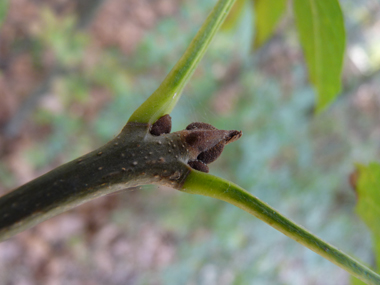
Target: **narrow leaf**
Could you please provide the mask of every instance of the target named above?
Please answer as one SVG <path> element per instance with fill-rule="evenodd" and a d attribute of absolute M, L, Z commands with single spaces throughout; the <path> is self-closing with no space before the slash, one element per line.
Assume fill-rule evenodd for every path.
<path fill-rule="evenodd" d="M 185 85 L 188 81 L 205 53 L 212 39 L 220 27 L 231 8 L 236 0 L 219 0 L 211 12 L 194 38 L 185 52 L 158 88 L 132 115 L 128 122 L 152 123 L 165 114 L 169 114 L 176 104 Z"/>
<path fill-rule="evenodd" d="M 358 181 L 357 188 L 358 202 L 356 206 L 356 210 L 358 214 L 363 220 L 371 231 L 373 239 L 375 253 L 377 261 L 377 270 L 380 271 L 380 202 L 380 164 L 376 163 L 370 163 L 368 166 L 358 165 L 359 176 Z"/>
<path fill-rule="evenodd" d="M 366 285 L 366 283 L 352 276 L 351 275 L 350 284 L 353 285 Z"/>
<path fill-rule="evenodd" d="M 341 75 L 345 45 L 345 33 L 343 17 L 341 9 L 338 0 L 294 0 L 293 3 L 295 18 L 301 44 L 303 48 L 311 82 L 315 85 L 318 97 L 317 104 L 317 111 L 321 111 L 333 101 L 340 91 L 341 87 Z"/>
<path fill-rule="evenodd" d="M 215 176 L 194 170 L 187 177 L 183 185 L 181 190 L 187 193 L 203 195 L 222 200 L 232 204 L 260 219 L 279 231 L 315 252 L 330 261 L 339 266 L 354 276 L 369 284 L 380 284 L 380 276 L 362 264 L 356 261 L 338 249 L 327 243 L 285 217 L 283 216 L 268 205 L 237 185 L 231 182 Z"/>
<path fill-rule="evenodd" d="M 256 49 L 265 43 L 269 38 L 272 34 L 279 20 L 285 11 L 287 0 L 254 0 L 255 24 L 255 29 L 256 33 L 254 41 L 254 48 Z"/>
<path fill-rule="evenodd" d="M 234 28 L 237 24 L 241 18 L 244 9 L 243 9 L 246 4 L 246 0 L 237 0 L 235 4 L 233 6 L 230 12 L 226 18 L 221 28 L 221 30 L 228 31 Z"/>

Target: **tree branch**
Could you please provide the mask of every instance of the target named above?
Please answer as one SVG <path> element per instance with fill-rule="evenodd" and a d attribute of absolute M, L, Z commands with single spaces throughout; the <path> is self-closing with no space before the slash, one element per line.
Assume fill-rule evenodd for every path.
<path fill-rule="evenodd" d="M 168 126 L 171 117 L 167 115 L 157 121 L 153 126 L 143 123 L 128 123 L 117 137 L 98 149 L 59 167 L 14 190 L 0 198 L 0 242 L 47 219 L 92 199 L 135 186 L 146 184 L 155 184 L 168 186 L 179 190 L 192 169 L 189 162 L 195 161 L 199 155 L 211 150 L 210 156 L 214 155 L 212 151 L 216 145 L 226 144 L 241 137 L 241 132 L 232 131 L 197 129 L 185 130 L 172 133 L 167 133 L 168 128 L 155 128 L 162 122 Z"/>

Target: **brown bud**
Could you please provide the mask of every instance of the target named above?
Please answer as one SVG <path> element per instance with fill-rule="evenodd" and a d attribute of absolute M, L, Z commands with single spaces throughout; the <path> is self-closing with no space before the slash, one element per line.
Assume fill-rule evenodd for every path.
<path fill-rule="evenodd" d="M 207 173 L 209 172 L 209 169 L 207 165 L 201 161 L 197 160 L 193 160 L 195 161 L 190 161 L 189 160 L 188 165 L 191 167 L 196 170 L 201 171 Z"/>
<path fill-rule="evenodd" d="M 166 114 L 158 119 L 151 127 L 150 129 L 150 133 L 155 136 L 160 136 L 161 134 L 165 134 L 170 133 L 171 129 L 171 118 L 169 114 Z"/>
<path fill-rule="evenodd" d="M 221 141 L 213 147 L 208 150 L 203 152 L 198 155 L 197 159 L 207 164 L 214 162 L 221 154 L 224 148 L 225 142 L 223 141 Z"/>
<path fill-rule="evenodd" d="M 216 160 L 221 154 L 223 150 L 225 145 L 238 139 L 241 137 L 242 133 L 241 131 L 232 130 L 230 131 L 219 130 L 209 124 L 198 122 L 194 122 L 187 126 L 186 130 L 181 131 L 183 140 L 186 142 L 190 155 L 190 161 L 200 161 L 204 163 L 208 164 Z"/>
<path fill-rule="evenodd" d="M 218 129 L 213 126 L 209 124 L 201 122 L 194 122 L 190 124 L 186 127 L 186 130 L 205 129 L 210 130 L 214 130 Z"/>

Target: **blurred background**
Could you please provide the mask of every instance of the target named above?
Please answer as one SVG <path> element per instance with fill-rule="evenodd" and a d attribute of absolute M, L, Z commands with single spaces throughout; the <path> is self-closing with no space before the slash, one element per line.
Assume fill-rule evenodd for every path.
<path fill-rule="evenodd" d="M 244 135 L 240 140 L 226 147 L 222 156 L 209 167 L 211 173 L 235 182 L 301 225 L 359 260 L 374 265 L 370 235 L 364 224 L 355 213 L 356 199 L 348 178 L 356 162 L 365 163 L 380 158 L 380 3 L 375 0 L 341 0 L 347 31 L 347 44 L 342 93 L 336 102 L 320 115 L 314 115 L 315 96 L 308 77 L 290 9 L 271 40 L 259 50 L 252 52 L 251 45 L 254 34 L 254 14 L 247 8 L 236 26 L 217 35 L 172 114 L 174 131 L 183 129 L 193 121 L 207 122 L 219 128 L 243 130 Z M 58 166 L 100 146 L 116 136 L 132 113 L 157 87 L 182 54 L 216 1 L 206 0 L 9 0 L 9 8 L 3 0 L 0 5 L 0 16 L 5 14 L 0 31 L 0 195 Z M 350 284 L 350 278 L 346 272 L 234 206 L 211 198 L 184 194 L 172 189 L 146 186 L 97 199 L 47 221 L 0 244 L 0 283 L 9 285 L 64 284 Z"/>

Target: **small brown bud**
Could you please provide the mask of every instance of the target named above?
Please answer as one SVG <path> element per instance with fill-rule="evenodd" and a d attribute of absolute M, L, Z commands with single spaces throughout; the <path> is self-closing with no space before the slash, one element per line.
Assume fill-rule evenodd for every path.
<path fill-rule="evenodd" d="M 208 150 L 203 152 L 198 155 L 197 159 L 207 164 L 214 162 L 221 154 L 224 148 L 225 142 L 223 141 L 221 141 L 213 147 Z"/>
<path fill-rule="evenodd" d="M 209 172 L 209 169 L 207 165 L 201 161 L 197 160 L 193 161 L 189 161 L 188 164 L 190 167 L 196 170 L 201 171 L 207 173 Z"/>
<path fill-rule="evenodd" d="M 158 119 L 151 127 L 150 129 L 150 133 L 155 136 L 160 136 L 161 134 L 165 134 L 170 133 L 171 129 L 171 118 L 169 114 L 166 114 Z"/>
<path fill-rule="evenodd" d="M 183 139 L 186 143 L 190 152 L 190 158 L 192 163 L 192 167 L 199 170 L 198 168 L 205 168 L 199 162 L 206 164 L 212 163 L 214 161 L 220 156 L 223 150 L 225 145 L 238 139 L 242 136 L 242 132 L 234 130 L 227 131 L 223 130 L 219 130 L 211 125 L 206 123 L 196 122 L 189 124 L 186 128 L 186 130 L 182 131 L 182 135 Z"/>
<path fill-rule="evenodd" d="M 215 130 L 217 129 L 213 126 L 209 124 L 201 122 L 194 122 L 190 124 L 186 127 L 186 130 L 205 129 L 208 130 Z"/>

